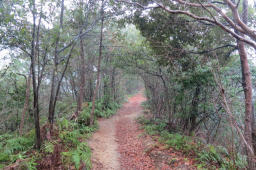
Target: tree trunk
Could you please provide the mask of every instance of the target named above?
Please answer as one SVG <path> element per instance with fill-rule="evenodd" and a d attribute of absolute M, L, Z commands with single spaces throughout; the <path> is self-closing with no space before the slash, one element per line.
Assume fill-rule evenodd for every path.
<path fill-rule="evenodd" d="M 33 11 L 32 9 L 33 21 L 32 37 L 31 46 L 31 55 L 30 53 L 31 61 L 31 69 L 32 73 L 33 91 L 33 100 L 34 98 L 33 104 L 34 122 L 35 126 L 36 136 L 36 143 L 35 147 L 38 149 L 40 149 L 41 145 L 40 129 L 39 116 L 39 111 L 38 98 L 38 94 L 36 81 L 35 64 L 35 41 L 36 23 L 36 18 L 35 9 L 36 11 L 35 4 L 35 0 L 32 1 Z"/>
<path fill-rule="evenodd" d="M 115 90 L 116 89 L 115 84 L 115 77 L 116 69 L 115 66 L 112 70 L 111 79 L 111 84 L 112 98 L 115 102 L 116 101 L 116 97 Z"/>
<path fill-rule="evenodd" d="M 244 132 L 245 138 L 249 146 L 250 145 L 252 147 L 252 123 L 252 86 L 250 70 L 247 55 L 246 50 L 244 44 L 244 42 L 240 41 L 238 41 L 238 46 L 241 64 L 242 74 L 242 84 L 245 97 L 245 128 Z M 253 170 L 254 168 L 253 158 L 254 154 L 252 153 L 247 149 L 248 163 L 249 169 Z"/>
<path fill-rule="evenodd" d="M 56 86 L 55 83 L 56 75 L 58 64 L 58 50 L 60 37 L 60 33 L 62 29 L 63 25 L 63 21 L 64 7 L 64 0 L 61 1 L 61 6 L 60 23 L 60 31 L 59 29 L 55 44 L 54 64 L 54 67 L 52 72 L 51 85 L 51 91 L 49 103 L 49 109 L 48 120 L 52 127 L 54 119 L 55 105 L 55 101 L 54 101 L 56 97 L 55 86 Z"/>
<path fill-rule="evenodd" d="M 240 56 L 241 65 L 242 77 L 242 84 L 245 97 L 245 126 L 244 133 L 245 139 L 250 147 L 253 148 L 252 133 L 252 88 L 251 75 L 248 60 L 247 54 L 244 41 L 237 41 L 237 42 L 239 54 Z M 247 152 L 248 169 L 252 170 L 255 169 L 255 165 L 253 157 L 254 157 L 254 153 L 252 153 L 246 146 Z M 247 24 L 248 16 L 248 2 L 249 1 L 245 0 L 243 2 L 243 8 L 242 19 L 245 24 Z M 240 33 L 241 36 L 244 37 L 244 35 Z"/>
<path fill-rule="evenodd" d="M 256 150 L 256 131 L 255 116 L 254 102 L 255 103 L 254 101 L 252 104 L 252 138 L 253 148 L 255 152 Z"/>
<path fill-rule="evenodd" d="M 22 135 L 23 131 L 24 123 L 25 115 L 28 110 L 29 104 L 30 93 L 31 79 L 31 69 L 30 67 L 29 75 L 27 79 L 26 80 L 26 88 L 25 101 L 21 117 L 20 127 L 19 130 L 19 134 Z"/>
<path fill-rule="evenodd" d="M 192 135 L 193 130 L 194 131 L 198 124 L 196 122 L 197 117 L 198 113 L 199 96 L 200 92 L 200 85 L 197 85 L 194 96 L 192 102 L 192 106 L 190 120 L 190 124 L 189 135 Z"/>
<path fill-rule="evenodd" d="M 99 51 L 99 55 L 97 69 L 97 79 L 96 86 L 94 91 L 92 103 L 92 107 L 90 119 L 90 124 L 93 125 L 94 123 L 94 118 L 95 106 L 95 102 L 97 94 L 99 88 L 100 74 L 102 54 L 102 46 L 103 36 L 103 32 L 104 16 L 104 0 L 100 1 L 102 2 L 101 13 L 101 25 L 100 38 Z"/>
<path fill-rule="evenodd" d="M 77 116 L 82 110 L 82 104 L 84 100 L 85 86 L 85 66 L 84 49 L 83 40 L 84 39 L 80 38 L 80 50 L 79 67 L 80 79 L 79 88 L 79 92 L 77 106 Z M 81 32 L 82 34 L 82 31 Z"/>

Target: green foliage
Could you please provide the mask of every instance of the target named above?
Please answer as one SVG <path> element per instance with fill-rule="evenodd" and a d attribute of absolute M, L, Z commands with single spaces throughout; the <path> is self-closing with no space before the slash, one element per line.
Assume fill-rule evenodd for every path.
<path fill-rule="evenodd" d="M 1 152 L 0 155 L 0 162 L 6 162 L 10 160 L 9 154 L 5 152 Z"/>
<path fill-rule="evenodd" d="M 102 99 L 103 100 L 97 100 L 95 103 L 95 116 L 98 117 L 102 117 L 107 118 L 115 114 L 118 108 L 120 108 L 120 104 L 119 104 L 115 102 L 111 102 L 107 103 Z M 88 125 L 89 123 L 90 116 L 92 105 L 92 104 L 93 103 L 89 102 L 87 107 L 84 107 L 82 112 L 79 114 L 78 121 L 81 125 L 82 124 Z"/>
<path fill-rule="evenodd" d="M 62 101 L 58 101 L 56 105 L 56 115 L 58 115 L 60 117 L 68 115 L 76 110 L 77 105 L 72 99 L 68 97 L 69 98 L 66 98 Z"/>
<path fill-rule="evenodd" d="M 21 159 L 21 160 L 26 158 L 26 154 L 25 156 L 26 151 L 27 151 L 33 147 L 34 143 L 34 133 L 33 133 L 30 132 L 25 135 L 21 137 L 22 136 L 18 136 L 10 134 L 6 134 L 0 135 L 1 142 L 0 143 L 0 164 L 3 164 L 0 166 L 5 166 L 16 161 L 16 160 Z"/>
<path fill-rule="evenodd" d="M 166 129 L 167 126 L 165 122 L 161 121 L 159 120 L 161 119 L 156 119 L 155 121 L 151 121 L 147 119 L 146 120 L 143 116 L 141 117 L 140 117 L 137 119 L 139 123 L 140 122 L 142 124 L 144 124 L 144 128 L 147 133 L 151 135 L 155 135 L 158 134 Z"/>
<path fill-rule="evenodd" d="M 37 163 L 34 161 L 36 161 L 33 157 L 31 158 L 27 161 L 25 163 L 27 169 L 30 170 L 36 170 L 37 168 L 36 167 Z"/>
<path fill-rule="evenodd" d="M 80 114 L 78 116 L 78 123 L 82 125 L 89 125 L 90 123 L 90 109 L 86 108 L 85 109 L 84 108 L 82 112 L 80 112 Z"/>
<path fill-rule="evenodd" d="M 24 151 L 33 146 L 34 142 L 34 139 L 32 138 L 21 137 L 17 137 L 15 138 L 9 139 L 4 142 L 5 143 L 4 146 L 4 152 L 11 154 L 16 153 L 22 151 Z"/>
<path fill-rule="evenodd" d="M 227 169 L 233 169 L 234 167 L 234 161 L 235 163 L 235 167 L 239 169 L 245 169 L 247 164 L 246 160 L 246 156 L 242 155 L 239 153 L 234 153 L 233 156 L 235 156 L 234 160 L 232 159 L 232 155 L 228 153 L 226 149 L 220 146 L 216 147 L 212 145 L 207 145 L 204 149 L 197 153 L 198 158 L 197 159 L 201 162 L 205 164 L 205 166 L 209 166 L 213 164 L 217 165 L 221 168 L 220 169 L 226 170 Z"/>
<path fill-rule="evenodd" d="M 159 141 L 167 145 L 167 146 L 183 152 L 185 154 L 192 154 L 199 161 L 197 169 L 202 169 L 210 167 L 210 169 L 215 166 L 221 169 L 234 169 L 234 163 L 232 159 L 232 153 L 229 153 L 226 148 L 222 147 L 223 146 L 204 145 L 201 143 L 196 141 L 191 137 L 182 135 L 178 133 L 171 133 L 166 130 L 166 124 L 158 119 L 154 121 L 153 120 L 149 120 L 144 117 L 139 117 L 138 120 L 143 126 L 145 131 L 150 135 L 159 135 Z M 242 169 L 246 168 L 247 163 L 246 160 L 246 156 L 242 155 L 238 153 L 233 153 L 235 164 L 235 168 Z"/>
<path fill-rule="evenodd" d="M 37 164 L 35 159 L 34 158 L 34 157 L 30 158 L 29 158 L 24 161 L 22 161 L 19 167 L 19 169 L 23 169 L 22 170 L 24 169 L 29 170 L 36 170 L 37 169 L 36 166 Z"/>
<path fill-rule="evenodd" d="M 97 125 L 97 124 L 91 127 L 90 125 L 90 127 L 88 126 L 82 126 L 82 127 L 78 129 L 80 133 L 84 135 L 84 137 L 88 137 L 91 136 L 92 133 L 98 128 Z"/>
<path fill-rule="evenodd" d="M 54 151 L 54 145 L 57 144 L 57 141 L 48 141 L 44 143 L 43 148 L 42 150 L 46 153 L 53 153 Z"/>
<path fill-rule="evenodd" d="M 87 144 L 83 142 L 82 142 L 74 149 L 67 152 L 63 152 L 61 153 L 62 157 L 62 162 L 65 162 L 63 163 L 68 164 L 73 163 L 75 165 L 76 169 L 79 169 L 81 162 L 84 162 L 86 166 L 86 168 L 90 169 L 91 167 L 91 160 L 90 162 L 91 156 L 91 151 Z"/>
<path fill-rule="evenodd" d="M 58 120 L 57 123 L 58 126 L 60 131 L 66 130 L 70 130 L 74 129 L 74 128 L 76 124 L 74 122 L 70 121 L 65 118 L 62 118 Z"/>
<path fill-rule="evenodd" d="M 177 150 L 182 150 L 187 153 L 191 152 L 192 150 L 193 152 L 196 147 L 196 146 L 192 144 L 192 140 L 189 137 L 181 135 L 177 133 L 174 134 L 170 133 L 165 133 L 168 131 L 165 131 L 160 134 L 160 137 L 161 135 L 160 141 L 162 141 L 170 147 L 175 148 Z"/>
<path fill-rule="evenodd" d="M 198 160 L 202 161 L 200 162 L 205 162 L 219 164 L 220 166 L 223 162 L 221 155 L 218 153 L 217 152 L 215 147 L 211 145 L 210 144 L 207 150 L 204 150 L 198 153 L 198 158 L 199 156 Z"/>
<path fill-rule="evenodd" d="M 80 143 L 79 138 L 83 137 L 82 136 L 80 132 L 78 131 L 80 130 L 67 131 L 66 130 L 62 131 L 59 135 L 59 136 L 65 144 L 72 145 L 70 146 L 75 146 L 79 144 Z"/>
<path fill-rule="evenodd" d="M 65 146 L 68 150 L 67 152 L 63 152 L 61 153 L 62 157 L 62 161 L 65 165 L 69 165 L 74 164 L 77 170 L 81 165 L 81 163 L 85 164 L 86 168 L 89 169 L 91 168 L 91 153 L 90 149 L 87 144 L 87 143 L 83 141 L 92 134 L 97 128 L 97 123 L 93 126 L 87 126 L 86 127 L 85 122 L 89 120 L 90 116 L 89 112 L 84 109 L 80 114 L 77 122 L 69 121 L 68 120 L 63 118 L 59 122 L 58 120 L 59 129 L 61 129 L 60 133 L 59 131 L 59 136 Z M 48 142 L 46 146 L 48 147 L 47 151 L 51 152 L 52 150 L 52 142 Z"/>

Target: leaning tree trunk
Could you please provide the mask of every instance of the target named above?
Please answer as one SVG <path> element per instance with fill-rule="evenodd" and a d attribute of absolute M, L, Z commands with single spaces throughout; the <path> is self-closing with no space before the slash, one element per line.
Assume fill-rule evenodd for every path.
<path fill-rule="evenodd" d="M 95 106 L 95 102 L 97 94 L 99 88 L 100 74 L 101 65 L 102 53 L 102 46 L 103 36 L 103 32 L 104 16 L 104 6 L 103 4 L 104 0 L 102 0 L 101 15 L 101 25 L 100 38 L 99 51 L 99 55 L 97 69 L 97 79 L 96 86 L 94 91 L 92 103 L 92 107 L 90 119 L 90 124 L 93 125 L 94 123 Z"/>
<path fill-rule="evenodd" d="M 55 101 L 54 101 L 56 97 L 56 84 L 55 86 L 56 75 L 58 64 L 58 52 L 60 37 L 60 33 L 63 28 L 63 23 L 64 5 L 64 0 L 61 1 L 61 6 L 60 23 L 60 31 L 59 29 L 55 44 L 54 64 L 54 67 L 52 71 L 51 86 L 51 91 L 49 103 L 48 120 L 51 125 L 51 130 L 52 128 L 52 127 L 54 119 L 55 105 Z"/>

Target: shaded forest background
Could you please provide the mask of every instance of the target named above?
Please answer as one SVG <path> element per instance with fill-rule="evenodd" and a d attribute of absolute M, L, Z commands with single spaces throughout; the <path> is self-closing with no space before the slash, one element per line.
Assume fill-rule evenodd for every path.
<path fill-rule="evenodd" d="M 255 90 L 256 74 L 255 59 L 256 39 L 255 26 L 256 20 L 255 5 L 247 0 L 235 1 L 226 0 L 219 2 L 192 1 L 188 2 L 179 0 L 173 1 L 114 1 L 74 0 L 70 1 L 58 0 L 25 0 L 21 1 L 11 0 L 2 0 L 0 4 L 0 49 L 8 52 L 8 56 L 2 58 L 2 62 L 6 60 L 10 63 L 0 70 L 0 140 L 0 164 L 4 166 L 19 159 L 24 151 L 33 146 L 37 149 L 51 145 L 44 142 L 56 137 L 55 130 L 58 125 L 68 131 L 92 127 L 98 122 L 93 121 L 98 117 L 108 117 L 115 113 L 120 106 L 125 100 L 126 96 L 144 88 L 147 99 L 144 108 L 153 114 L 152 121 L 170 133 L 177 133 L 194 138 L 198 142 L 214 146 L 213 152 L 221 152 L 222 157 L 215 159 L 217 165 L 222 159 L 226 158 L 225 166 L 231 169 L 242 168 L 254 169 L 255 165 L 256 136 L 255 113 Z M 69 129 L 68 121 L 78 123 Z M 9 149 L 19 142 L 20 148 Z M 71 146 L 80 148 L 78 144 Z"/>

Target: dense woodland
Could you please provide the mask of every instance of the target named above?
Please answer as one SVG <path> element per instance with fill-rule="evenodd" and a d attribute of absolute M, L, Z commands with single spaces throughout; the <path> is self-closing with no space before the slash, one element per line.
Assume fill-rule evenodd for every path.
<path fill-rule="evenodd" d="M 1 52 L 0 89 L 0 169 L 11 165 L 22 166 L 26 169 L 36 169 L 40 159 L 55 151 L 60 140 L 69 148 L 74 148 L 62 154 L 63 168 L 73 164 L 78 169 L 82 167 L 90 168 L 90 148 L 79 140 L 83 137 L 87 139 L 97 128 L 97 118 L 112 116 L 129 96 L 143 89 L 147 100 L 143 105 L 146 111 L 153 116 L 146 122 L 155 124 L 147 127 L 152 130 L 183 136 L 211 148 L 201 152 L 200 159 L 206 162 L 203 167 L 207 169 L 211 167 L 227 169 L 255 169 L 256 135 L 255 113 L 256 95 L 256 2 L 245 0 L 196 1 L 169 0 L 21 0 L 0 0 L 0 48 Z"/>

